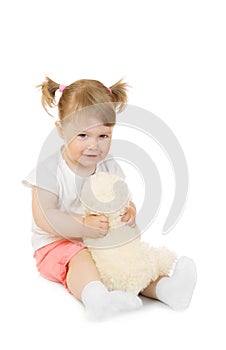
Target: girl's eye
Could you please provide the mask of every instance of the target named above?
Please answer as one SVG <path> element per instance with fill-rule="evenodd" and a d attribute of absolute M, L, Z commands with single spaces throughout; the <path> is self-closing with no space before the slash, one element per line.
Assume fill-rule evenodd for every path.
<path fill-rule="evenodd" d="M 98 136 L 102 139 L 104 139 L 108 138 L 108 135 L 104 134 L 102 134 Z"/>
<path fill-rule="evenodd" d="M 87 137 L 87 134 L 83 133 L 79 134 L 78 133 L 78 137 L 83 139 Z"/>

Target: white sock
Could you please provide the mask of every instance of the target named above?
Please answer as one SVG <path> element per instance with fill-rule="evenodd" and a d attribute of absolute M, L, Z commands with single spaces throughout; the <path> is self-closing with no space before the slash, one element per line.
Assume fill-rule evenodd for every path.
<path fill-rule="evenodd" d="M 193 293 L 194 288 L 196 283 L 197 277 L 196 267 L 194 263 L 191 259 L 186 257 L 182 257 L 177 261 L 172 277 L 163 277 L 158 283 L 156 287 L 156 294 L 158 299 L 168 305 L 175 310 L 181 310 L 185 309 L 189 306 Z"/>
<path fill-rule="evenodd" d="M 102 282 L 98 281 L 92 281 L 85 286 L 82 292 L 81 299 L 86 309 L 89 318 L 99 320 L 108 318 L 121 311 L 127 311 L 137 309 L 142 306 L 142 302 L 140 298 L 135 295 L 136 294 L 120 291 L 115 291 L 109 292 Z"/>

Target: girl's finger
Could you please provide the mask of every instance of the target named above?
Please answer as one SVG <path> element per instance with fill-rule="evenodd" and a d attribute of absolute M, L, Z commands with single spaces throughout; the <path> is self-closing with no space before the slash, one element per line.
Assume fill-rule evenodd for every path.
<path fill-rule="evenodd" d="M 130 215 L 128 214 L 124 214 L 123 216 L 122 214 L 121 221 L 125 222 L 129 222 L 127 221 L 130 219 Z"/>
<path fill-rule="evenodd" d="M 100 222 L 104 222 L 108 223 L 108 218 L 106 216 L 102 215 L 100 217 Z"/>

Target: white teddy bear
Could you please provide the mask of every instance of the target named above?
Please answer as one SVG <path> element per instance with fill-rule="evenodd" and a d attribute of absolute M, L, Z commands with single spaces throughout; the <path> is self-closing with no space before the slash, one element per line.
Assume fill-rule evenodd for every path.
<path fill-rule="evenodd" d="M 121 221 L 121 215 L 125 210 L 130 200 L 130 194 L 126 182 L 118 176 L 103 172 L 99 172 L 87 179 L 84 184 L 81 193 L 81 201 L 87 215 L 91 214 L 96 215 L 105 214 L 109 219 L 109 224 L 110 228 L 107 235 L 103 238 L 92 239 L 87 237 L 84 241 L 91 253 L 100 274 L 102 281 L 109 290 L 119 290 L 136 293 L 137 294 L 148 286 L 150 282 L 157 280 L 160 276 L 164 276 L 168 275 L 173 266 L 177 256 L 171 251 L 164 247 L 160 248 L 151 247 L 148 243 L 141 241 L 140 233 L 138 227 L 133 228 Z"/>

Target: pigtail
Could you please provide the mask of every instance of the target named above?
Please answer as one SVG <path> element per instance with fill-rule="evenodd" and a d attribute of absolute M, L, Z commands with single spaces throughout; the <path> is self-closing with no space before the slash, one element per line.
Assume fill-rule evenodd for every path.
<path fill-rule="evenodd" d="M 46 77 L 45 81 L 37 87 L 41 88 L 42 93 L 41 102 L 43 107 L 47 113 L 51 116 L 53 116 L 49 113 L 48 108 L 49 107 L 51 108 L 56 106 L 57 104 L 55 98 L 55 94 L 57 90 L 58 90 L 60 85 L 52 80 L 50 78 Z"/>
<path fill-rule="evenodd" d="M 115 102 L 117 106 L 118 112 L 120 112 L 124 109 L 128 99 L 127 94 L 127 92 L 129 85 L 121 79 L 118 82 L 108 88 L 112 97 L 113 102 Z"/>

